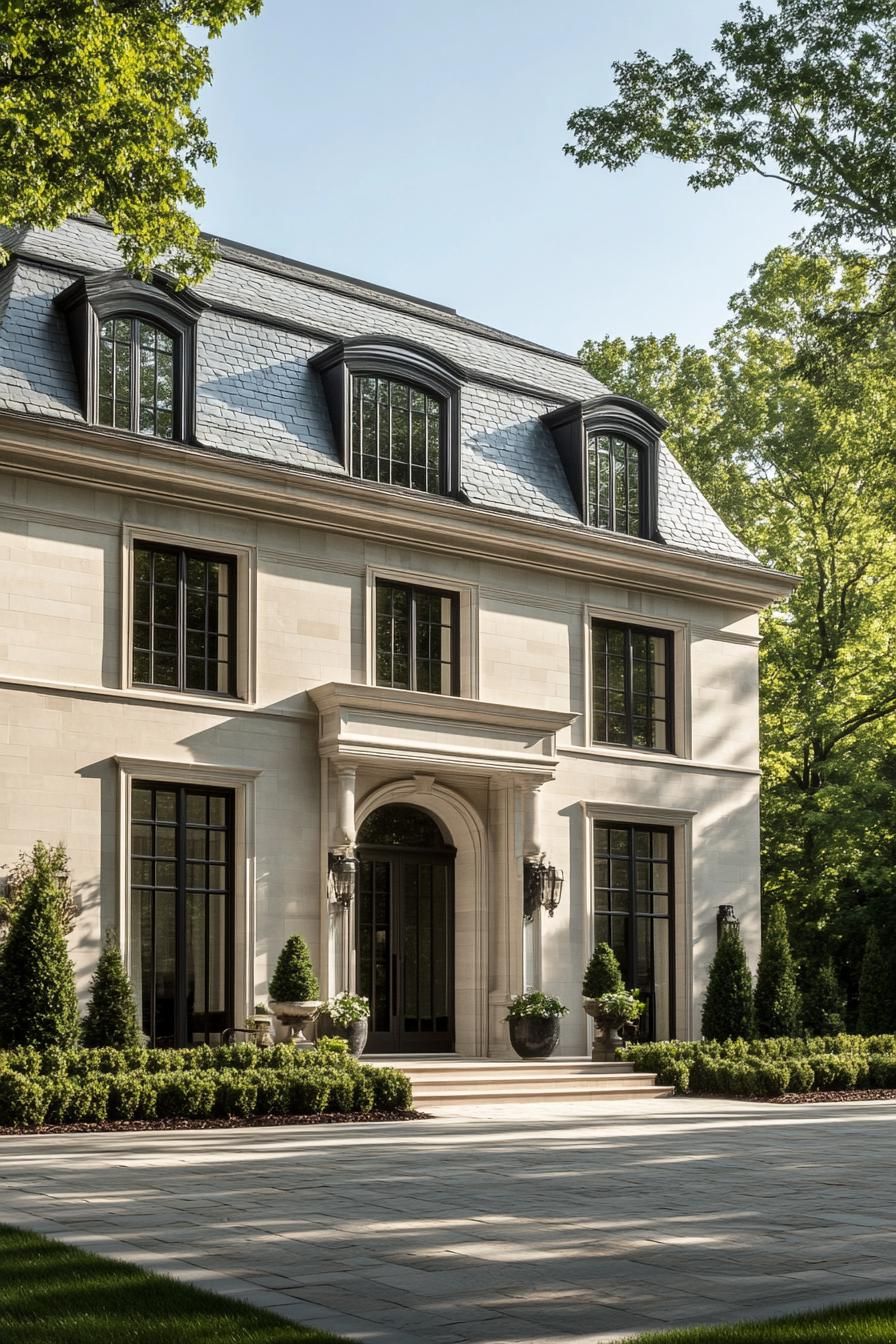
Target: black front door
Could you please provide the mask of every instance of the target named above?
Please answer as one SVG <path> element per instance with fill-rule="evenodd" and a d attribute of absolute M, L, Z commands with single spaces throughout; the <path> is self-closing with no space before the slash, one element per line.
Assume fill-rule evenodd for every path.
<path fill-rule="evenodd" d="M 357 918 L 357 991 L 370 999 L 371 1013 L 368 1050 L 379 1053 L 452 1051 L 453 1047 L 453 949 L 454 927 L 453 902 L 453 853 L 442 845 L 440 851 L 361 846 Z"/>

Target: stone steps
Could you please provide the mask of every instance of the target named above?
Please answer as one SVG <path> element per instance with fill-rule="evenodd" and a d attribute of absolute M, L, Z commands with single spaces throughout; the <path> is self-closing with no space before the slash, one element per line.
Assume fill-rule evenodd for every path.
<path fill-rule="evenodd" d="M 654 1074 L 635 1072 L 632 1065 L 618 1061 L 601 1063 L 579 1058 L 563 1058 L 540 1061 L 469 1059 L 453 1056 L 371 1056 L 364 1056 L 370 1063 L 387 1065 L 401 1069 L 412 1081 L 415 1107 L 422 1108 L 451 1105 L 532 1103 L 549 1101 L 570 1102 L 657 1098 L 672 1095 L 673 1088 L 656 1086 Z"/>

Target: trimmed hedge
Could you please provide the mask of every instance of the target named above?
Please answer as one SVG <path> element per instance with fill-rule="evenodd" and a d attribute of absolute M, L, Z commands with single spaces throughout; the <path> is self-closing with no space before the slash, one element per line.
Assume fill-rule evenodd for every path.
<path fill-rule="evenodd" d="M 636 1070 L 656 1073 L 658 1083 L 692 1095 L 770 1096 L 815 1091 L 841 1091 L 870 1087 L 896 1087 L 896 1035 L 856 1036 L 844 1033 L 828 1037 L 690 1042 L 666 1042 L 626 1046 L 617 1051 L 618 1058 L 632 1062 Z"/>
<path fill-rule="evenodd" d="M 247 1119 L 255 1116 L 409 1110 L 413 1104 L 410 1080 L 397 1069 L 361 1064 L 348 1053 L 345 1041 L 325 1039 L 306 1051 L 282 1044 L 265 1050 L 249 1044 L 176 1050 L 55 1048 L 41 1052 L 28 1046 L 0 1052 L 0 1125 L 17 1127 L 113 1120 L 206 1119 L 213 1116 Z"/>

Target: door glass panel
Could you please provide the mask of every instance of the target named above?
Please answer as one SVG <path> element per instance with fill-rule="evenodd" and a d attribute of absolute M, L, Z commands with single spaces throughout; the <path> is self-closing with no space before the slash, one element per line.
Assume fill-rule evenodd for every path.
<path fill-rule="evenodd" d="M 418 885 L 419 869 L 416 864 L 406 863 L 402 865 L 401 886 L 402 928 L 402 1010 L 403 1030 L 407 1032 L 419 1031 L 421 1010 L 420 995 L 422 977 L 420 963 L 420 926 L 421 904 Z"/>

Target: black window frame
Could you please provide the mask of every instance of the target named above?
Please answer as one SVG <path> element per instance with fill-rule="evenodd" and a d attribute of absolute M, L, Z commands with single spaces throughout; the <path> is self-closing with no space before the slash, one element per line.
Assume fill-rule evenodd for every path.
<path fill-rule="evenodd" d="M 374 656 L 373 683 L 386 689 L 397 689 L 418 692 L 417 681 L 417 641 L 416 594 L 450 600 L 452 643 L 450 664 L 451 672 L 451 689 L 448 696 L 460 697 L 460 594 L 455 590 L 430 587 L 424 584 L 411 584 L 378 576 L 374 586 Z M 409 686 L 397 686 L 392 682 L 388 683 L 379 681 L 377 664 L 378 658 L 379 592 L 386 588 L 405 592 L 408 597 L 408 642 Z M 422 694 L 446 694 L 443 692 L 423 691 Z"/>
<path fill-rule="evenodd" d="M 187 799 L 188 795 L 223 798 L 225 806 L 225 875 L 226 879 L 224 933 L 225 946 L 224 969 L 225 1031 L 234 1025 L 235 1008 L 236 938 L 236 850 L 235 837 L 236 805 L 235 790 L 226 787 L 134 778 L 131 782 L 131 800 L 137 789 L 147 790 L 154 795 L 160 792 L 173 792 L 176 798 L 174 828 L 176 837 L 174 862 L 175 872 L 174 896 L 175 962 L 174 1039 L 170 1048 L 185 1048 L 198 1043 L 188 1038 L 187 989 L 187 847 L 185 842 L 188 826 L 199 825 L 187 819 Z M 128 880 L 132 901 L 134 891 L 163 889 L 154 882 L 150 885 L 133 882 L 134 861 L 142 858 L 134 850 L 134 827 L 147 824 L 157 828 L 159 823 L 135 817 L 132 806 L 128 842 L 130 862 Z M 155 965 L 157 952 L 156 925 L 156 904 L 153 900 L 151 917 L 152 975 L 150 1030 L 150 1044 L 154 1046 L 158 1036 L 155 985 Z M 206 905 L 205 935 L 206 973 L 209 965 L 209 932 L 208 909 Z M 208 1011 L 206 1007 L 206 1044 L 209 1040 Z M 212 888 L 205 888 L 206 897 L 212 894 Z M 153 801 L 153 818 L 157 809 Z M 142 1022 L 142 1005 L 138 1005 Z M 142 957 L 141 947 L 135 950 Z M 166 856 L 163 862 L 173 862 Z"/>
<path fill-rule="evenodd" d="M 182 342 L 179 334 L 166 323 L 145 314 L 129 312 L 115 312 L 98 319 L 98 351 L 102 351 L 103 327 L 108 323 L 127 322 L 129 326 L 130 364 L 129 387 L 129 422 L 127 426 L 116 426 L 100 418 L 102 397 L 99 388 L 99 378 L 101 357 L 98 353 L 97 368 L 96 423 L 100 427 L 127 431 L 143 438 L 158 438 L 166 442 L 175 442 L 175 429 L 182 419 L 182 378 L 180 368 L 182 357 Z M 140 428 L 142 404 L 141 391 L 140 327 L 148 327 L 171 338 L 173 363 L 171 416 L 172 430 L 170 435 L 161 435 Z M 116 400 L 113 383 L 113 406 Z M 118 344 L 117 337 L 113 337 L 114 344 Z"/>
<path fill-rule="evenodd" d="M 351 410 L 348 428 L 348 449 L 351 475 L 356 479 L 374 481 L 380 484 L 396 485 L 428 495 L 446 495 L 448 485 L 448 466 L 446 449 L 447 429 L 447 406 L 445 396 L 435 393 L 423 385 L 390 373 L 357 371 L 350 374 L 350 394 Z M 363 471 L 363 459 L 372 455 L 363 453 L 355 441 L 355 411 L 356 389 L 363 407 L 365 399 L 360 385 L 371 378 L 377 384 L 373 404 L 377 409 L 375 436 L 378 448 L 380 443 L 379 410 L 379 384 L 384 383 L 390 387 L 390 432 L 394 412 L 391 402 L 391 388 L 400 387 L 406 389 L 408 400 L 408 455 L 406 463 L 393 455 L 394 435 L 389 435 L 388 454 L 376 453 L 376 462 L 389 462 L 389 478 L 366 476 Z M 438 462 L 435 487 L 414 485 L 412 477 L 414 468 L 411 420 L 414 393 L 421 395 L 429 402 L 436 402 L 438 409 Z M 408 482 L 394 480 L 396 466 L 406 467 Z M 428 451 L 429 409 L 425 408 L 423 412 Z M 356 454 L 361 461 L 356 470 Z M 424 467 L 428 475 L 428 460 Z"/>
<path fill-rule="evenodd" d="M 590 648 L 591 745 L 595 746 L 652 752 L 661 755 L 676 755 L 674 675 L 675 640 L 673 631 L 641 624 L 616 621 L 593 615 L 589 625 Z M 633 685 L 634 655 L 632 638 L 634 634 L 663 640 L 665 647 L 665 692 L 666 714 L 665 720 L 666 742 L 664 746 L 643 745 L 634 741 L 634 694 Z M 620 630 L 625 637 L 624 659 L 624 688 L 626 735 L 625 743 L 596 737 L 597 703 L 597 679 L 595 675 L 594 635 L 598 628 Z M 611 690 L 608 685 L 604 690 L 608 696 Z M 649 701 L 653 700 L 653 694 L 649 692 Z"/>
<path fill-rule="evenodd" d="M 586 432 L 586 473 L 585 520 L 589 526 L 623 536 L 642 537 L 642 520 L 648 506 L 647 475 L 645 466 L 646 448 L 625 435 L 609 432 L 603 428 L 592 428 Z M 626 455 L 625 472 L 628 477 L 630 454 L 634 454 L 638 476 L 636 485 L 637 499 L 637 526 L 633 531 L 631 525 L 619 526 L 619 511 L 617 505 L 617 476 L 619 468 L 615 451 L 615 444 L 623 445 Z M 607 523 L 600 522 L 600 494 L 598 446 L 599 441 L 606 441 L 608 469 L 607 504 Z M 624 512 L 629 525 L 630 517 L 628 479 L 625 483 L 626 504 Z M 592 492 L 592 469 L 595 477 L 595 488 Z"/>
<path fill-rule="evenodd" d="M 237 631 L 238 603 L 237 597 L 238 561 L 234 554 L 136 538 L 132 544 L 130 630 L 130 682 L 133 687 L 167 691 L 178 694 L 213 698 L 226 701 L 239 699 L 237 656 Z M 228 691 L 221 691 L 191 687 L 186 684 L 187 658 L 186 646 L 187 640 L 187 564 L 190 559 L 227 565 L 228 573 Z M 138 648 L 135 641 L 137 572 L 136 557 L 139 551 L 175 555 L 178 565 L 176 642 L 177 684 L 138 680 L 135 676 L 135 657 L 138 652 L 149 652 L 151 657 L 156 650 Z M 207 668 L 210 661 L 206 655 L 203 660 Z M 152 630 L 153 621 L 151 617 L 149 624 Z"/>

